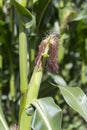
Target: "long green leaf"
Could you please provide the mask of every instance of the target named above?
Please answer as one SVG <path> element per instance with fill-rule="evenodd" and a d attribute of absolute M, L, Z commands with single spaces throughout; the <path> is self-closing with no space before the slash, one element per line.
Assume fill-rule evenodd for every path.
<path fill-rule="evenodd" d="M 35 130 L 54 130 L 55 127 L 55 130 L 61 130 L 62 113 L 61 109 L 57 106 L 51 97 L 46 97 L 48 98 L 44 98 L 37 100 L 33 101 L 32 104 L 36 109 L 35 108 L 35 112 L 33 116 L 32 123 L 32 129 Z"/>
<path fill-rule="evenodd" d="M 1 114 L 0 115 L 0 130 L 9 130 L 7 127 L 6 123 L 3 118 Z"/>
<path fill-rule="evenodd" d="M 17 1 L 13 0 L 13 4 L 17 12 L 17 14 L 19 18 L 20 21 L 21 19 L 21 23 L 26 27 L 24 28 L 30 28 L 34 23 L 35 25 L 35 21 L 34 17 L 29 10 L 25 8 L 19 3 Z"/>
<path fill-rule="evenodd" d="M 48 76 L 49 76 L 53 79 L 54 83 L 55 83 L 62 86 L 67 86 L 67 84 L 64 79 L 60 76 L 55 74 L 49 73 L 48 72 Z"/>
<path fill-rule="evenodd" d="M 3 113 L 1 101 L 1 89 L 0 92 L 0 130 L 9 130 L 8 126 Z"/>
<path fill-rule="evenodd" d="M 64 98 L 68 105 L 80 114 L 85 120 L 86 122 L 87 120 L 87 97 L 83 91 L 82 92 L 81 88 L 77 87 L 67 87 L 67 85 L 61 76 L 61 79 L 59 76 L 49 73 L 50 76 L 57 85 L 56 85 L 60 90 Z"/>
<path fill-rule="evenodd" d="M 38 28 L 39 28 L 42 20 L 45 12 L 50 2 L 50 0 L 44 0 L 42 3 L 42 0 L 38 0 L 37 8 L 36 12 L 37 16 L 36 15 L 37 20 L 37 24 Z"/>
<path fill-rule="evenodd" d="M 80 114 L 85 120 L 86 122 L 87 120 L 87 97 L 83 91 L 82 92 L 81 88 L 77 87 L 66 87 L 58 86 L 61 91 L 62 94 L 64 98 L 68 105 Z"/>
<path fill-rule="evenodd" d="M 26 7 L 27 1 L 28 0 L 18 0 L 19 3 L 24 7 Z"/>

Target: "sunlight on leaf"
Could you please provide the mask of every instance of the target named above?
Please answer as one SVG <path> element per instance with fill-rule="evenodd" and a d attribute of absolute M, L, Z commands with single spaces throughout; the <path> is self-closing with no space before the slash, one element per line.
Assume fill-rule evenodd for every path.
<path fill-rule="evenodd" d="M 87 97 L 83 91 L 78 87 L 66 87 L 58 86 L 64 98 L 68 105 L 80 114 L 85 120 L 86 122 L 87 120 Z"/>

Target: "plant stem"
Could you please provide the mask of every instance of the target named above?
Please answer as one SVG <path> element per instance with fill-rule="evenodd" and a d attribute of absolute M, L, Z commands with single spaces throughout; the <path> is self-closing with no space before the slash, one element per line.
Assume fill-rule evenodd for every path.
<path fill-rule="evenodd" d="M 20 24 L 19 28 L 19 32 L 20 30 L 19 35 L 19 53 L 20 67 L 20 88 L 21 94 L 20 107 L 19 118 L 20 126 L 20 130 L 22 130 L 22 125 L 24 124 L 25 126 L 24 119 L 23 121 L 22 123 L 22 118 L 23 116 L 21 115 L 24 115 L 25 122 L 27 122 L 27 119 L 28 117 L 25 111 L 26 96 L 26 92 L 28 87 L 27 74 L 27 41 L 26 36 L 23 25 L 22 26 L 20 19 L 19 21 Z M 28 130 L 24 128 L 23 130 Z M 28 126 L 28 124 L 25 125 Z"/>
<path fill-rule="evenodd" d="M 12 101 L 15 101 L 15 82 L 14 71 L 12 61 L 10 61 L 10 96 Z"/>
<path fill-rule="evenodd" d="M 27 73 L 28 75 L 27 70 L 28 70 L 27 67 L 27 41 L 24 25 L 22 23 L 20 14 L 17 10 L 17 14 L 19 22 L 19 61 L 20 75 L 20 87 L 21 95 L 20 104 L 19 119 L 19 129 L 22 130 L 22 125 L 24 125 L 23 130 L 29 130 L 25 128 L 28 126 L 28 117 L 25 111 L 26 96 L 27 88 L 28 90 L 28 86 Z M 13 3 L 16 7 L 15 3 L 13 0 L 14 3 Z M 22 5 L 23 7 L 22 3 L 18 2 Z M 25 118 L 22 118 L 23 117 Z"/>
<path fill-rule="evenodd" d="M 26 34 L 25 34 L 23 25 L 20 23 L 19 30 L 20 30 L 19 37 L 19 53 L 20 67 L 20 89 L 22 94 L 26 93 L 27 88 L 28 84 L 27 79 L 27 43 Z"/>
<path fill-rule="evenodd" d="M 26 102 L 26 106 L 24 105 L 26 108 L 30 106 L 30 104 L 32 101 L 33 100 L 37 98 L 39 90 L 42 77 L 43 73 L 42 68 L 42 66 L 38 72 L 38 70 L 36 66 L 33 73 L 29 84 L 28 87 L 27 100 L 25 97 Z M 32 116 L 28 116 L 25 110 L 25 107 L 24 109 L 21 114 L 22 114 L 20 121 L 20 130 L 31 130 L 31 120 Z M 25 120 L 25 124 L 24 122 Z"/>

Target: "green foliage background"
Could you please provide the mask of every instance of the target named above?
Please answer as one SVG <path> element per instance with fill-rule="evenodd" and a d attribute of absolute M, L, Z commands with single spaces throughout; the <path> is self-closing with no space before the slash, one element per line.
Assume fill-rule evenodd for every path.
<path fill-rule="evenodd" d="M 27 8 L 31 13 L 33 15 L 33 19 L 31 24 L 31 28 L 29 28 L 29 25 L 28 20 L 30 20 L 27 16 L 27 18 L 23 16 L 21 19 L 24 23 L 25 29 L 27 36 L 27 43 L 28 41 L 27 47 L 28 55 L 27 53 L 28 75 L 28 79 L 29 81 L 34 68 L 34 59 L 35 59 L 40 41 L 49 34 L 54 32 L 58 34 L 59 39 L 58 62 L 59 67 L 59 71 L 58 75 L 59 75 L 64 78 L 64 79 L 68 84 L 68 86 L 72 86 L 73 87 L 77 86 L 83 89 L 86 94 L 87 92 L 87 37 L 87 1 L 85 0 L 84 1 L 80 0 L 74 1 L 76 0 L 42 0 L 32 0 L 28 0 L 27 3 Z M 19 104 L 20 94 L 20 90 L 19 85 L 20 87 L 19 65 L 19 47 L 18 40 L 19 28 L 19 23 L 16 12 L 12 6 L 9 0 L 3 0 L 3 6 L 0 2 L 0 88 L 2 92 L 2 97 L 1 97 L 3 105 L 3 110 L 7 121 L 9 125 L 11 125 L 18 121 Z M 66 105 L 59 91 L 54 88 L 50 87 L 50 83 L 49 83 L 52 79 L 51 80 L 47 74 L 45 72 L 42 82 L 39 94 L 39 98 L 40 97 L 52 96 L 55 100 L 58 105 L 63 109 L 63 115 L 64 113 L 62 127 L 65 130 L 85 130 L 87 129 L 87 125 L 83 119 L 76 113 L 70 108 Z M 11 85 L 15 86 L 15 93 L 11 93 Z M 14 80 L 14 82 L 10 81 Z"/>

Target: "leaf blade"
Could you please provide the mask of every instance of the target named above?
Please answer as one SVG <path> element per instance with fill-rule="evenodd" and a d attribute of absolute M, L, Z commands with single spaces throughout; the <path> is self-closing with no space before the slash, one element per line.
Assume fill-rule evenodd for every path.
<path fill-rule="evenodd" d="M 17 12 L 19 19 L 20 21 L 21 19 L 21 23 L 26 27 L 24 28 L 30 28 L 34 23 L 35 25 L 35 18 L 34 17 L 28 9 L 24 8 L 21 4 L 14 0 L 13 0 L 13 4 Z"/>
<path fill-rule="evenodd" d="M 43 130 L 45 129 L 46 130 L 53 130 L 55 127 L 55 130 L 60 130 L 61 128 L 62 114 L 61 109 L 56 105 L 51 97 L 47 97 L 49 98 L 45 98 L 37 100 L 36 99 L 33 103 L 32 101 L 32 105 L 36 108 L 33 118 L 32 123 L 32 128 L 35 130 L 41 130 L 39 129 Z"/>
<path fill-rule="evenodd" d="M 82 90 L 78 87 L 66 87 L 58 86 L 64 98 L 68 105 L 80 114 L 85 120 L 86 122 L 87 120 L 87 97 Z"/>

